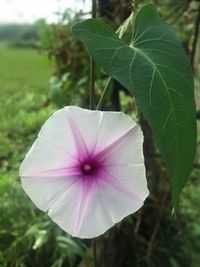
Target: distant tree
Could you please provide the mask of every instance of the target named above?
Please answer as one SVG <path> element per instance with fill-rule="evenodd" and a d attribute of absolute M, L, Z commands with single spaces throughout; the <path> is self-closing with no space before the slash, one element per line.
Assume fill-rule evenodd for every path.
<path fill-rule="evenodd" d="M 0 25 L 0 40 L 13 40 L 21 38 L 26 32 L 30 30 L 31 26 L 32 25 L 26 24 L 4 24 Z"/>

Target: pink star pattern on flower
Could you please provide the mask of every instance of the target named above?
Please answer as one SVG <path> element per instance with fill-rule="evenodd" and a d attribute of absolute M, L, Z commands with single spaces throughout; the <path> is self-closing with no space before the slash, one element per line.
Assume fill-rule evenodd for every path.
<path fill-rule="evenodd" d="M 82 238 L 92 238 L 100 235 L 128 215 L 138 210 L 142 205 L 148 194 L 145 172 L 143 152 L 142 148 L 143 136 L 139 126 L 133 122 L 131 118 L 121 112 L 113 112 L 91 111 L 73 106 L 69 106 L 55 112 L 46 122 L 39 133 L 37 138 L 21 165 L 20 172 L 23 188 L 38 208 L 44 211 L 48 212 L 49 217 L 55 222 L 64 230 L 70 234 Z"/>

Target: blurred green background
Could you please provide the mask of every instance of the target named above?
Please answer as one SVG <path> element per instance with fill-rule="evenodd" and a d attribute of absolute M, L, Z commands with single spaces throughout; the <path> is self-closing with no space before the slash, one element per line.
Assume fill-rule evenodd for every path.
<path fill-rule="evenodd" d="M 29 148 L 35 139 L 40 128 L 44 122 L 57 108 L 71 104 L 88 107 L 89 99 L 89 57 L 81 44 L 75 40 L 70 30 L 72 25 L 77 21 L 91 15 L 85 11 L 73 11 L 68 9 L 56 15 L 57 20 L 49 24 L 45 19 L 40 19 L 32 23 L 24 23 L 0 24 L 0 168 L 0 267 L 37 267 L 92 266 L 91 242 L 72 238 L 52 223 L 44 213 L 38 211 L 22 190 L 18 173 L 20 164 Z M 139 266 L 200 267 L 200 188 L 200 153 L 199 149 L 200 137 L 200 126 L 199 122 L 200 112 L 200 48 L 199 39 L 200 7 L 199 1 L 165 1 L 154 1 L 161 15 L 175 30 L 182 41 L 187 54 L 191 59 L 194 71 L 198 129 L 198 144 L 196 158 L 190 180 L 182 193 L 179 213 L 176 221 L 167 215 L 161 224 L 157 236 L 154 254 L 150 262 L 143 260 L 148 239 L 141 230 L 139 245 L 135 265 L 124 264 L 120 266 Z M 127 17 L 131 10 L 131 1 L 118 1 L 99 1 L 98 15 L 117 28 L 123 19 Z M 131 97 L 121 88 L 117 94 L 118 103 L 114 93 L 108 97 L 106 109 L 112 109 L 118 107 L 135 118 L 135 107 Z M 96 74 L 96 87 L 95 102 L 97 103 L 106 81 L 106 76 L 97 67 Z M 150 1 L 134 1 L 134 9 L 142 4 Z M 138 214 L 129 223 L 130 227 L 134 228 Z"/>

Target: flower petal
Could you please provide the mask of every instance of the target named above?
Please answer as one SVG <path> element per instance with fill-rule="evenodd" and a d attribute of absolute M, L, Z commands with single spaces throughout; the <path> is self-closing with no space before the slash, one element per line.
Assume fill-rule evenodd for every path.
<path fill-rule="evenodd" d="M 73 134 L 70 123 L 66 115 L 65 109 L 63 108 L 54 113 L 45 123 L 41 129 L 38 135 L 39 138 L 45 140 L 56 147 L 62 152 L 64 152 L 68 154 L 72 157 L 76 157 L 77 152 L 76 149 L 76 141 Z"/>
<path fill-rule="evenodd" d="M 26 192 L 30 198 L 35 204 L 38 208 L 44 211 L 48 210 L 55 204 L 57 200 L 61 198 L 64 193 L 71 188 L 77 183 L 79 178 L 78 178 L 74 176 L 70 177 L 71 176 L 66 176 L 62 177 L 26 177 L 22 178 L 22 184 L 23 188 Z"/>
<path fill-rule="evenodd" d="M 118 139 L 128 131 L 133 128 L 136 125 L 130 117 L 121 112 L 103 112 L 101 121 L 101 125 L 100 125 L 97 137 L 95 153 L 97 153 L 103 150 Z"/>
<path fill-rule="evenodd" d="M 73 186 L 66 190 L 62 196 L 56 201 L 54 205 L 51 206 L 48 212 L 49 217 L 64 230 L 69 233 L 73 236 L 79 236 L 80 238 L 79 232 L 82 222 L 83 219 L 85 219 L 85 213 L 86 213 L 89 202 L 92 192 L 92 190 L 90 190 L 86 193 L 83 186 L 82 182 L 79 180 L 78 182 L 73 184 Z"/>
<path fill-rule="evenodd" d="M 101 121 L 103 113 L 104 112 L 98 111 L 93 111 L 73 106 L 67 106 L 69 107 L 65 107 L 65 109 L 68 119 L 71 123 L 72 128 L 74 128 L 73 134 L 74 133 L 77 137 L 79 134 L 79 138 L 81 138 L 84 145 L 87 149 L 87 152 L 90 153 L 93 151 L 96 144 L 96 139 L 98 135 L 100 124 L 101 126 Z"/>
<path fill-rule="evenodd" d="M 109 183 L 120 190 L 121 192 L 131 196 L 131 192 L 133 196 L 133 199 L 135 196 L 135 201 L 141 200 L 141 203 L 145 200 L 149 193 L 147 186 L 145 168 L 143 164 L 132 164 L 134 165 L 109 166 L 107 172 L 108 176 L 107 178 L 107 182 Z"/>
<path fill-rule="evenodd" d="M 21 165 L 20 170 L 20 176 L 23 177 L 32 176 L 30 177 L 46 176 L 41 172 L 46 172 L 47 177 L 48 176 L 60 176 L 57 174 L 59 174 L 61 170 L 66 171 L 62 176 L 65 175 L 72 175 L 72 167 L 76 165 L 77 161 L 77 160 L 73 158 L 68 154 L 59 149 L 54 145 L 43 139 L 40 138 L 36 139 L 36 140 L 27 154 L 24 160 Z M 52 175 L 50 175 L 50 174 L 52 170 Z"/>
<path fill-rule="evenodd" d="M 21 165 L 20 170 L 20 174 L 23 188 L 31 199 L 36 205 L 40 209 L 44 211 L 48 210 L 48 209 L 63 190 L 69 187 L 77 178 L 78 173 L 76 168 L 72 167 L 77 163 L 75 159 L 70 157 L 67 153 L 61 151 L 55 146 L 45 140 L 38 138 L 34 143 L 25 158 Z"/>
<path fill-rule="evenodd" d="M 55 205 L 52 206 L 49 211 L 49 215 L 52 219 L 55 222 L 64 230 L 74 236 L 82 238 L 92 238 L 102 234 L 115 224 L 122 220 L 123 218 L 136 211 L 142 206 L 144 201 L 148 194 L 148 191 L 146 187 L 146 181 L 144 181 L 144 166 L 138 165 L 136 168 L 132 166 L 127 170 L 124 166 L 123 175 L 120 168 L 113 173 L 118 176 L 113 183 L 114 178 L 110 180 L 110 175 L 103 173 L 105 179 L 99 179 L 97 183 L 92 183 L 89 187 L 85 188 L 81 182 L 75 184 L 72 190 L 65 192 L 62 198 L 59 198 Z M 118 177 L 122 175 L 123 179 L 118 180 Z"/>
<path fill-rule="evenodd" d="M 93 238 L 102 234 L 105 232 L 115 224 L 121 221 L 123 218 L 136 211 L 143 205 L 143 201 L 134 201 L 133 197 L 122 192 L 115 187 L 111 184 L 110 184 L 105 181 L 101 181 L 96 187 L 93 191 L 93 194 L 86 211 L 85 216 L 79 231 L 78 236 L 82 238 Z"/>
<path fill-rule="evenodd" d="M 130 117 L 121 112 L 113 112 L 105 111 L 107 112 L 97 111 L 93 111 L 73 106 L 69 106 L 64 108 L 65 109 L 71 128 L 74 128 L 73 134 L 80 137 L 84 145 L 87 149 L 89 153 L 93 152 L 95 154 L 100 151 L 104 149 L 119 138 L 119 137 L 132 128 L 136 125 Z"/>
<path fill-rule="evenodd" d="M 131 129 L 128 130 L 116 140 L 98 154 L 95 156 L 101 160 L 104 160 L 106 165 L 121 165 L 144 164 L 144 159 L 142 145 L 143 147 L 143 134 L 139 126 L 138 125 L 134 125 Z"/>

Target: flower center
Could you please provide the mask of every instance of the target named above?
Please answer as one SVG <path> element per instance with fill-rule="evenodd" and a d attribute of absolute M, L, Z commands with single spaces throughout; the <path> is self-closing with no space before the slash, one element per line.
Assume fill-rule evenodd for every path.
<path fill-rule="evenodd" d="M 84 162 L 81 166 L 81 170 L 84 175 L 91 175 L 95 173 L 97 169 L 97 166 L 95 162 Z"/>

